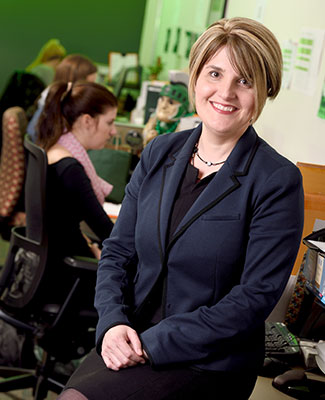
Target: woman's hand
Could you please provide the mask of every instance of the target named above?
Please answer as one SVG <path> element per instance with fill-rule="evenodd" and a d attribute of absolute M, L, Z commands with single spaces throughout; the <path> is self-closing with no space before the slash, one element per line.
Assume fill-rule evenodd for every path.
<path fill-rule="evenodd" d="M 97 243 L 91 243 L 91 245 L 89 246 L 94 256 L 97 260 L 100 260 L 101 256 L 101 251 Z"/>
<path fill-rule="evenodd" d="M 96 242 L 91 242 L 91 241 L 86 234 L 82 233 L 82 234 L 95 258 L 98 260 L 100 260 L 101 256 L 101 250 Z"/>
<path fill-rule="evenodd" d="M 139 364 L 139 363 L 143 364 L 147 361 L 142 348 L 141 342 L 136 331 L 125 325 L 118 325 L 108 330 L 105 335 L 102 344 L 102 349 L 101 354 L 106 366 L 111 369 L 117 371 L 122 368 L 125 368 Z"/>
<path fill-rule="evenodd" d="M 144 140 L 143 139 L 144 145 L 144 146 L 148 144 L 150 140 L 157 136 L 158 133 L 155 128 L 156 126 L 157 121 L 157 117 L 155 116 L 151 116 L 153 117 L 150 117 L 143 130 L 143 134 Z"/>

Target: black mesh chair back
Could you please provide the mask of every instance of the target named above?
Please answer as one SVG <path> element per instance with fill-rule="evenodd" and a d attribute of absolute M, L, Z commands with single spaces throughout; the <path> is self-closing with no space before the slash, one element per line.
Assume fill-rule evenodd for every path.
<path fill-rule="evenodd" d="M 20 388 L 33 387 L 35 399 L 40 400 L 46 398 L 49 388 L 59 394 L 69 376 L 56 376 L 55 366 L 80 358 L 89 352 L 94 345 L 94 333 L 97 320 L 97 315 L 93 307 L 93 298 L 90 305 L 84 303 L 85 293 L 93 289 L 96 275 L 97 261 L 69 257 L 60 259 L 48 251 L 49 245 L 46 203 L 47 175 L 47 157 L 45 151 L 36 145 L 26 136 L 24 141 L 27 162 L 25 188 L 26 227 L 16 227 L 12 229 L 9 249 L 3 273 L 0 278 L 0 319 L 13 326 L 29 338 L 28 343 L 36 344 L 42 351 L 43 355 L 36 368 L 28 374 L 20 369 L 19 376 L 0 382 L 0 393 Z M 0 367 L 0 376 L 8 377 L 8 369 Z"/>
<path fill-rule="evenodd" d="M 47 247 L 46 211 L 46 200 L 47 166 L 47 156 L 44 150 L 32 142 L 27 134 L 24 141 L 24 145 L 27 152 L 27 170 L 25 184 L 25 206 L 28 211 L 26 215 L 26 236 L 31 240 L 39 244 L 40 246 Z"/>
<path fill-rule="evenodd" d="M 26 221 L 26 227 L 16 227 L 12 230 L 10 247 L 0 282 L 1 301 L 2 307 L 9 311 L 14 310 L 16 316 L 19 309 L 22 316 L 26 311 L 27 307 L 34 307 L 33 303 L 37 303 L 38 299 L 36 295 L 40 288 L 41 281 L 47 264 L 47 252 L 48 246 L 46 224 L 46 211 L 45 213 L 46 202 L 45 198 L 46 186 L 47 156 L 43 149 L 37 146 L 26 136 L 24 142 L 26 153 L 25 199 Z"/>

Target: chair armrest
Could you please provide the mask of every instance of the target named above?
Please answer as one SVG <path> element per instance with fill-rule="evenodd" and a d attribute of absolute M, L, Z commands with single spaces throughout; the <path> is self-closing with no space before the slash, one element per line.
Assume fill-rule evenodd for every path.
<path fill-rule="evenodd" d="M 64 263 L 69 266 L 75 268 L 82 270 L 92 271 L 96 272 L 97 270 L 98 264 L 98 260 L 94 258 L 77 256 L 72 256 L 74 257 L 65 257 L 64 259 Z"/>
<path fill-rule="evenodd" d="M 17 328 L 22 329 L 25 331 L 34 332 L 32 333 L 36 334 L 37 330 L 34 326 L 30 325 L 27 324 L 13 317 L 2 310 L 0 310 L 0 319 Z"/>

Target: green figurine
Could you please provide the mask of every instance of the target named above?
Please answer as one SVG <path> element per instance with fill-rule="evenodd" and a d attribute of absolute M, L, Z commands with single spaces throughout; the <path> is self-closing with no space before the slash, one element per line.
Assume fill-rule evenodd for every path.
<path fill-rule="evenodd" d="M 180 119 L 189 115 L 189 104 L 187 87 L 180 83 L 171 83 L 162 87 L 157 104 L 155 112 L 149 119 L 144 128 L 143 134 L 144 138 L 144 144 L 146 144 L 156 136 L 162 134 L 176 131 L 180 121 Z"/>

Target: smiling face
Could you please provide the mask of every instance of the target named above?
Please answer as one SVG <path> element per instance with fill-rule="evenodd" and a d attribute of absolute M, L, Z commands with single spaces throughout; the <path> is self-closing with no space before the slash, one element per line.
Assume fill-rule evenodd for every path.
<path fill-rule="evenodd" d="M 247 129 L 254 114 L 255 108 L 255 90 L 250 82 L 247 82 L 233 67 L 228 56 L 227 48 L 223 47 L 204 65 L 200 73 L 195 86 L 195 98 L 196 110 L 203 123 L 203 129 L 202 133 L 206 133 L 216 135 L 224 140 L 239 138 Z"/>
<path fill-rule="evenodd" d="M 117 108 L 109 108 L 105 113 L 98 116 L 92 119 L 93 123 L 90 132 L 87 149 L 102 149 L 110 138 L 114 136 L 117 132 L 114 123 L 117 113 Z"/>

